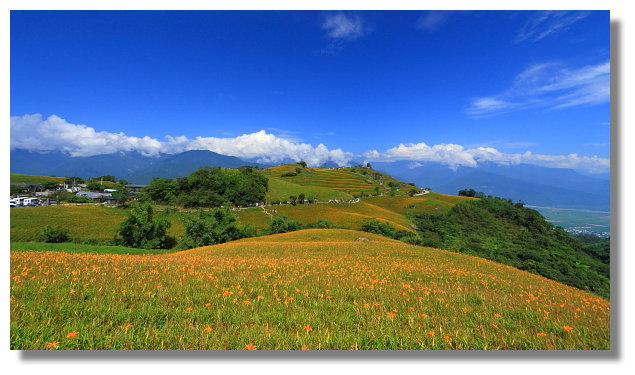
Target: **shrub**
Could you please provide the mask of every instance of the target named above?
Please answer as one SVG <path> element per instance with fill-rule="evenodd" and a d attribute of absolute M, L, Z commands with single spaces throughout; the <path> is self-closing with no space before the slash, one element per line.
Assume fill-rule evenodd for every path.
<path fill-rule="evenodd" d="M 322 219 L 318 219 L 315 223 L 310 226 L 313 228 L 318 228 L 327 229 L 334 228 L 334 224 L 328 220 Z"/>
<path fill-rule="evenodd" d="M 54 243 L 58 243 L 67 242 L 70 240 L 69 235 L 69 230 L 66 228 L 58 226 L 51 226 L 45 225 L 36 236 L 36 240 L 40 242 Z"/>
<path fill-rule="evenodd" d="M 269 232 L 272 234 L 280 233 L 284 233 L 298 230 L 303 228 L 302 224 L 298 222 L 290 220 L 286 215 L 276 215 L 272 220 L 269 227 Z"/>
<path fill-rule="evenodd" d="M 183 221 L 185 229 L 185 234 L 181 241 L 181 247 L 186 248 L 192 248 L 209 245 L 218 244 L 246 237 L 246 231 L 239 228 L 234 215 L 227 209 L 216 209 L 211 211 L 199 211 L 198 216 L 194 217 L 184 216 Z M 251 233 L 254 230 L 250 229 Z"/>
<path fill-rule="evenodd" d="M 134 207 L 130 212 L 127 219 L 121 223 L 118 234 L 120 243 L 124 246 L 136 248 L 151 249 L 165 249 L 173 247 L 175 240 L 167 235 L 167 230 L 171 224 L 165 217 L 154 219 L 154 212 L 153 207 L 149 204 L 142 204 Z"/>

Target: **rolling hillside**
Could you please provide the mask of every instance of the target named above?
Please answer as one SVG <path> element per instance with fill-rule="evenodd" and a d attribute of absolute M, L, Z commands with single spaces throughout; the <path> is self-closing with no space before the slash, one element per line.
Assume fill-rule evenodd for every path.
<path fill-rule="evenodd" d="M 535 275 L 483 259 L 447 251 L 408 245 L 364 232 L 332 230 L 310 230 L 243 240 L 164 255 L 117 255 L 19 251 L 11 253 L 11 349 L 310 349 L 610 349 L 610 303 L 598 297 Z"/>
<path fill-rule="evenodd" d="M 27 175 L 23 174 L 11 173 L 10 176 L 10 182 L 13 183 L 39 184 L 49 183 L 47 182 L 63 183 L 66 178 L 64 177 L 45 176 L 33 175 Z"/>
<path fill-rule="evenodd" d="M 391 190 L 391 185 L 395 187 L 394 191 L 396 195 L 405 195 L 412 186 L 397 180 L 385 174 L 369 169 L 360 167 L 340 168 L 335 169 L 302 167 L 297 164 L 285 164 L 264 170 L 264 174 L 270 179 L 277 179 L 311 188 L 316 187 L 330 189 L 346 193 L 351 195 L 370 194 L 383 194 L 387 195 Z M 288 196 L 282 198 L 288 200 Z"/>

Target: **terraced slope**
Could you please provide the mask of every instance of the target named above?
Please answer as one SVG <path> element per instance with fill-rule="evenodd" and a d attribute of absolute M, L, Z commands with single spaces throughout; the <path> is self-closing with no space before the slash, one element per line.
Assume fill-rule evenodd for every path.
<path fill-rule="evenodd" d="M 361 193 L 366 194 L 377 194 L 376 187 L 380 193 L 387 194 L 390 190 L 389 183 L 397 188 L 395 194 L 404 195 L 407 193 L 407 188 L 412 188 L 412 186 L 396 180 L 389 176 L 373 170 L 359 167 L 332 169 L 322 168 L 303 168 L 296 164 L 287 164 L 266 169 L 264 172 L 270 179 L 281 179 L 285 181 L 308 187 L 320 187 L 358 195 Z M 289 173 L 298 173 L 295 176 L 283 177 L 282 176 Z"/>
<path fill-rule="evenodd" d="M 17 252 L 11 254 L 11 349 L 432 349 L 609 349 L 610 302 L 553 281 L 487 260 L 441 250 L 413 246 L 366 233 L 343 230 L 306 230 L 292 233 L 243 240 L 164 255 L 67 254 L 56 252 Z"/>

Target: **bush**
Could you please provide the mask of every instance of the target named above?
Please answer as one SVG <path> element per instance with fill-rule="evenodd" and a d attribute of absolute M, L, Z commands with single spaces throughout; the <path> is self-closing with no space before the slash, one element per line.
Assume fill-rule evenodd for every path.
<path fill-rule="evenodd" d="M 272 220 L 269 227 L 269 231 L 271 234 L 284 233 L 298 230 L 303 228 L 302 224 L 296 221 L 292 221 L 285 215 L 276 215 Z"/>
<path fill-rule="evenodd" d="M 239 228 L 235 216 L 227 209 L 217 209 L 210 211 L 199 211 L 198 217 L 184 217 L 183 222 L 185 229 L 185 234 L 181 241 L 181 247 L 186 248 L 193 248 L 202 246 L 218 244 L 246 237 L 246 231 Z M 254 232 L 252 227 L 249 232 Z"/>
<path fill-rule="evenodd" d="M 323 219 L 318 219 L 315 223 L 311 225 L 312 228 L 316 228 L 327 229 L 334 228 L 334 224 L 331 222 L 327 220 Z"/>
<path fill-rule="evenodd" d="M 286 172 L 281 175 L 281 177 L 293 177 L 298 175 L 298 173 L 296 172 Z"/>
<path fill-rule="evenodd" d="M 166 249 L 174 246 L 175 240 L 167 235 L 167 230 L 171 224 L 164 216 L 155 220 L 153 207 L 149 204 L 142 204 L 134 207 L 129 214 L 127 219 L 120 224 L 118 235 L 118 239 L 121 245 L 134 248 L 151 249 Z"/>
<path fill-rule="evenodd" d="M 58 226 L 51 226 L 45 225 L 36 236 L 36 240 L 40 242 L 54 243 L 58 243 L 67 242 L 70 240 L 69 235 L 69 230 L 66 228 Z"/>

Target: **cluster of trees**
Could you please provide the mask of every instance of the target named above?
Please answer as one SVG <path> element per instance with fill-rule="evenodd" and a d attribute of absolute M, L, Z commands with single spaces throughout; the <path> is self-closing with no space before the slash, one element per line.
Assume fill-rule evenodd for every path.
<path fill-rule="evenodd" d="M 475 191 L 474 189 L 463 189 L 458 191 L 458 195 L 460 196 L 469 197 L 481 198 L 485 198 L 486 196 L 484 193 Z"/>
<path fill-rule="evenodd" d="M 174 179 L 156 178 L 144 189 L 144 193 L 154 202 L 159 204 L 176 205 L 187 207 L 219 207 L 229 205 L 247 205 L 263 201 L 268 188 L 268 179 L 256 168 L 246 166 L 236 169 L 231 169 L 216 167 L 203 167 L 187 176 Z"/>
<path fill-rule="evenodd" d="M 114 243 L 133 248 L 156 249 L 167 249 L 178 245 L 179 248 L 186 249 L 228 242 L 242 238 L 281 233 L 311 228 L 334 228 L 333 224 L 329 220 L 318 219 L 315 223 L 307 225 L 291 220 L 285 215 L 276 215 L 272 220 L 268 228 L 257 232 L 251 224 L 240 226 L 230 208 L 217 208 L 206 211 L 201 210 L 195 215 L 183 216 L 181 220 L 185 229 L 184 236 L 178 242 L 167 234 L 172 222 L 168 220 L 166 210 L 156 216 L 152 204 L 147 203 L 135 203 L 129 213 L 128 218 L 121 223 Z"/>
<path fill-rule="evenodd" d="M 526 208 L 522 203 L 514 203 L 510 200 L 490 197 L 458 203 L 445 213 L 435 213 L 417 214 L 412 217 L 420 235 L 421 245 L 445 249 L 478 256 L 534 273 L 581 289 L 590 291 L 607 298 L 609 297 L 610 283 L 609 249 L 601 245 L 589 246 L 568 234 L 562 229 L 545 220 L 537 211 Z"/>
<path fill-rule="evenodd" d="M 299 175 L 307 166 L 306 162 L 302 161 L 295 163 L 301 167 L 295 167 L 295 171 L 287 172 L 284 173 L 280 176 L 283 177 L 293 177 Z"/>

